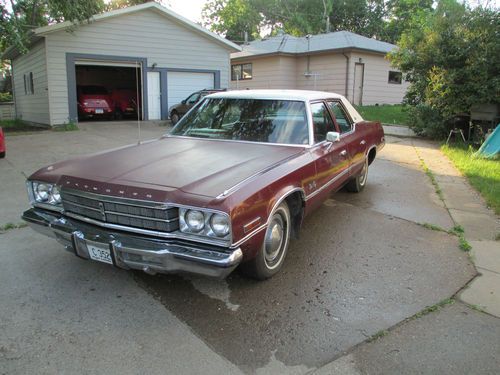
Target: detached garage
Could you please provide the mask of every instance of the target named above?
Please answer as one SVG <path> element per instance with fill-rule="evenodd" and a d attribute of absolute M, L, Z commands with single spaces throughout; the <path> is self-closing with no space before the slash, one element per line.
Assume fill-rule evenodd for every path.
<path fill-rule="evenodd" d="M 11 60 L 13 75 L 13 88 L 17 117 L 28 122 L 53 126 L 96 118 L 109 118 L 120 119 L 129 116 L 150 120 L 167 119 L 169 107 L 180 102 L 193 92 L 202 89 L 227 88 L 229 84 L 230 64 L 230 53 L 239 51 L 240 47 L 226 40 L 154 2 L 144 4 L 97 15 L 88 23 L 76 26 L 67 22 L 34 29 L 29 50 L 25 55 L 10 47 L 2 57 Z"/>

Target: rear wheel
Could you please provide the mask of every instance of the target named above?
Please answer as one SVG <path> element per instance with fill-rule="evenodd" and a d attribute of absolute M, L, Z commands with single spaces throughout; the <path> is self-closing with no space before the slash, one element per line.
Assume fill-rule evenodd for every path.
<path fill-rule="evenodd" d="M 0 158 L 4 158 L 6 155 L 6 153 L 4 152 L 0 152 Z"/>
<path fill-rule="evenodd" d="M 179 121 L 180 117 L 178 113 L 174 111 L 174 113 L 173 111 L 170 117 L 172 124 L 174 125 Z"/>
<path fill-rule="evenodd" d="M 256 257 L 243 265 L 243 270 L 250 276 L 259 280 L 264 280 L 269 278 L 276 274 L 281 268 L 283 264 L 289 245 L 291 229 L 291 221 L 289 209 L 287 203 L 283 201 L 275 210 L 272 214 L 265 235 L 264 242 Z"/>
<path fill-rule="evenodd" d="M 369 165 L 368 158 L 365 158 L 365 159 L 362 170 L 360 172 L 356 177 L 349 181 L 346 185 L 347 190 L 351 192 L 361 192 L 364 188 L 366 184 L 368 173 L 368 167 Z"/>

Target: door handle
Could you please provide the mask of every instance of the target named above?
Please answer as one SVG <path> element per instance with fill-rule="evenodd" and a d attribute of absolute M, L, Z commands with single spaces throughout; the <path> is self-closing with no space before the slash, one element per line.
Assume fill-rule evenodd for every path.
<path fill-rule="evenodd" d="M 342 150 L 339 154 L 341 155 L 339 156 L 346 156 L 347 155 L 347 151 L 346 150 Z"/>
<path fill-rule="evenodd" d="M 365 139 L 364 141 L 363 139 L 360 143 L 361 145 L 365 145 L 366 143 Z"/>

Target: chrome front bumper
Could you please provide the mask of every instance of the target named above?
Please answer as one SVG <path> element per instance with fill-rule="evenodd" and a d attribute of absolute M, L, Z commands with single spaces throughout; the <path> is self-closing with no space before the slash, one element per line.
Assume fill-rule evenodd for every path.
<path fill-rule="evenodd" d="M 65 249 L 84 259 L 90 259 L 87 247 L 88 244 L 109 248 L 114 265 L 120 268 L 141 270 L 150 274 L 161 273 L 173 273 L 184 272 L 219 278 L 224 278 L 236 268 L 242 259 L 242 252 L 240 248 L 233 250 L 193 244 L 182 241 L 166 240 L 128 234 L 123 232 L 106 230 L 69 218 L 55 212 L 33 208 L 24 212 L 22 217 L 35 231 L 53 238 L 64 245 Z"/>

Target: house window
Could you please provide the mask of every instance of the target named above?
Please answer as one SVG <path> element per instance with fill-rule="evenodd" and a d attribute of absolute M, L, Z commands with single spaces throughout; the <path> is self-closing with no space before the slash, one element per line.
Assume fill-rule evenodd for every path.
<path fill-rule="evenodd" d="M 24 74 L 23 77 L 24 85 L 24 89 L 25 95 L 34 94 L 34 82 L 33 73 L 31 72 L 28 74 Z"/>
<path fill-rule="evenodd" d="M 402 73 L 397 71 L 389 71 L 388 82 L 388 83 L 393 84 L 401 84 L 402 82 Z"/>
<path fill-rule="evenodd" d="M 247 64 L 242 64 L 232 65 L 231 68 L 231 79 L 232 81 L 241 80 L 248 80 L 252 79 L 252 64 L 250 63 L 245 63 Z"/>

